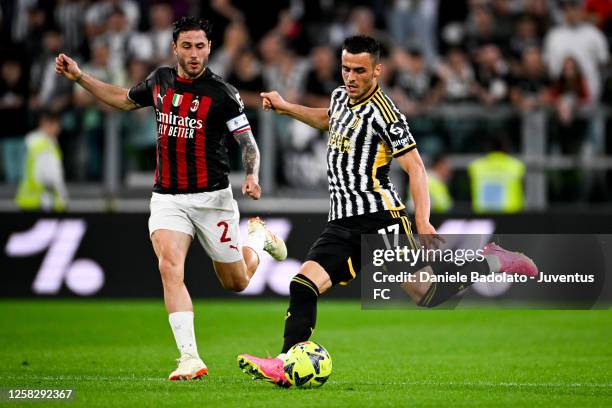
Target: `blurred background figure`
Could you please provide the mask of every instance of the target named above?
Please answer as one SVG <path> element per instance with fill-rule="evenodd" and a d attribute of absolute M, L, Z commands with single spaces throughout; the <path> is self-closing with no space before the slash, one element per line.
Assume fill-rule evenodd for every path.
<path fill-rule="evenodd" d="M 417 47 L 421 49 L 426 61 L 430 64 L 436 63 L 438 55 L 436 30 L 437 20 L 437 13 L 439 5 L 439 0 L 393 0 L 386 14 L 386 21 L 395 46 L 413 49 Z"/>
<path fill-rule="evenodd" d="M 41 113 L 38 128 L 26 135 L 26 140 L 27 151 L 24 174 L 19 186 L 15 200 L 18 207 L 23 210 L 32 211 L 63 211 L 66 206 L 68 197 L 63 175 L 62 156 L 57 140 L 61 130 L 60 116 L 52 111 L 45 111 Z"/>
<path fill-rule="evenodd" d="M 467 167 L 471 185 L 472 207 L 476 213 L 514 213 L 522 211 L 524 206 L 523 180 L 526 169 L 524 163 L 508 154 L 509 150 L 508 140 L 502 136 L 491 142 L 491 152 L 482 157 L 475 160 Z"/>
<path fill-rule="evenodd" d="M 28 129 L 28 117 L 27 113 L 28 97 L 28 85 L 27 78 L 19 61 L 10 59 L 3 62 L 0 72 L 0 122 L 2 126 L 0 130 L 0 150 L 2 155 L 4 180 L 9 183 L 16 183 L 20 180 L 23 167 L 23 161 L 25 153 L 24 135 Z"/>
<path fill-rule="evenodd" d="M 524 50 L 520 69 L 514 77 L 512 81 L 510 93 L 511 100 L 514 106 L 520 111 L 525 112 L 529 112 L 536 109 L 549 106 L 549 100 L 550 80 L 539 49 L 534 47 Z"/>
<path fill-rule="evenodd" d="M 76 152 L 75 162 L 78 161 L 77 168 L 85 170 L 78 175 L 80 179 L 101 180 L 104 155 L 103 147 L 104 145 L 105 121 L 107 114 L 111 112 L 112 108 L 96 99 L 89 93 L 75 83 L 73 87 L 76 118 L 80 132 L 80 145 L 68 150 Z M 111 83 L 123 82 L 123 71 L 115 72 L 111 69 L 109 46 L 103 37 L 99 37 L 92 45 L 91 60 L 83 66 L 85 71 L 106 82 Z"/>
<path fill-rule="evenodd" d="M 445 143 L 437 132 L 435 121 L 426 114 L 438 105 L 444 96 L 445 84 L 440 78 L 432 67 L 427 63 L 423 54 L 419 48 L 406 49 L 399 47 L 394 47 L 391 56 L 395 70 L 394 74 L 390 81 L 390 94 L 397 106 L 408 118 L 411 130 L 416 135 L 420 135 L 419 146 L 419 151 L 426 154 L 436 154 L 442 151 Z"/>
<path fill-rule="evenodd" d="M 63 49 L 63 39 L 60 32 L 54 28 L 44 32 L 42 41 L 43 45 L 43 52 L 38 55 L 33 55 L 30 78 L 31 93 L 30 98 L 30 108 L 35 111 L 42 109 L 50 109 L 56 112 L 60 112 L 69 107 L 72 100 L 72 92 L 73 84 L 68 80 L 55 74 L 55 58 L 59 52 Z"/>
<path fill-rule="evenodd" d="M 341 84 L 341 77 L 339 71 L 339 64 L 335 55 L 334 50 L 327 46 L 319 46 L 313 48 L 310 55 L 310 59 L 311 67 L 306 75 L 304 94 L 302 101 L 305 105 L 313 107 L 328 107 L 331 93 Z"/>
<path fill-rule="evenodd" d="M 431 211 L 435 213 L 444 213 L 449 211 L 453 206 L 453 199 L 448 188 L 448 184 L 452 176 L 452 170 L 449 159 L 444 154 L 440 154 L 433 157 L 430 165 L 428 169 L 428 178 L 430 198 L 431 207 Z"/>
<path fill-rule="evenodd" d="M 564 18 L 564 24 L 551 29 L 545 39 L 544 56 L 551 73 L 555 78 L 559 76 L 563 67 L 564 60 L 568 57 L 574 57 L 586 76 L 593 103 L 598 101 L 601 95 L 602 83 L 600 67 L 609 60 L 609 52 L 607 40 L 601 31 L 591 23 L 585 20 L 584 15 L 582 0 L 560 0 Z"/>
<path fill-rule="evenodd" d="M 154 171 L 156 162 L 156 143 L 157 139 L 155 115 L 154 111 L 149 109 L 140 109 L 129 113 L 121 112 L 121 124 L 124 156 L 122 172 L 124 173 L 129 172 Z M 128 63 L 127 76 L 127 84 L 133 86 L 144 80 L 151 71 L 149 64 L 141 60 L 133 59 Z M 91 94 L 84 92 L 85 93 L 91 97 Z M 79 86 L 77 89 L 83 90 Z"/>
<path fill-rule="evenodd" d="M 150 24 L 151 26 L 149 30 L 146 34 L 151 47 L 151 56 L 145 56 L 140 60 L 149 60 L 155 65 L 165 65 L 169 64 L 173 61 L 172 40 L 172 23 L 174 20 L 174 13 L 169 3 L 156 3 L 151 6 L 149 13 Z"/>
<path fill-rule="evenodd" d="M 477 51 L 476 80 L 476 93 L 481 102 L 486 105 L 492 105 L 507 102 L 509 98 L 509 78 L 510 74 L 509 67 L 503 57 L 499 48 L 494 44 L 485 44 Z"/>
<path fill-rule="evenodd" d="M 214 51 L 210 59 L 209 67 L 211 71 L 225 78 L 231 71 L 231 67 L 239 55 L 237 54 L 249 46 L 249 38 L 247 28 L 240 22 L 234 22 L 227 26 L 225 30 L 223 43 L 215 49 L 213 45 Z"/>

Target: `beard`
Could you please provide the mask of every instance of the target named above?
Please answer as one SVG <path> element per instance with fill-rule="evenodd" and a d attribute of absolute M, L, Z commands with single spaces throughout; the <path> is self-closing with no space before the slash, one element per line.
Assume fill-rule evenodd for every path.
<path fill-rule="evenodd" d="M 194 78 L 199 76 L 204 70 L 206 66 L 206 60 L 204 59 L 198 62 L 198 66 L 195 68 L 191 67 L 190 60 L 180 58 L 178 62 L 182 69 L 189 77 Z"/>

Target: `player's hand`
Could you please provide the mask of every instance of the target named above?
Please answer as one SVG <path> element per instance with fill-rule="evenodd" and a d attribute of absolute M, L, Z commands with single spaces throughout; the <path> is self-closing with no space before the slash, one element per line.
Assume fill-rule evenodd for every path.
<path fill-rule="evenodd" d="M 81 74 L 81 70 L 79 69 L 78 65 L 74 60 L 62 53 L 56 57 L 55 62 L 55 70 L 57 74 L 62 75 L 73 82 Z"/>
<path fill-rule="evenodd" d="M 255 200 L 260 199 L 261 195 L 261 188 L 256 177 L 253 175 L 247 175 L 243 183 L 242 188 L 242 194 L 246 195 Z"/>
<path fill-rule="evenodd" d="M 428 222 L 423 222 L 421 223 L 417 223 L 417 232 L 419 236 L 420 243 L 427 249 L 437 249 L 441 244 L 446 242 L 442 236 L 438 235 L 434 227 Z"/>
<path fill-rule="evenodd" d="M 271 110 L 275 110 L 277 113 L 282 114 L 286 112 L 286 107 L 287 103 L 277 91 L 272 91 L 270 92 L 264 92 L 260 93 L 262 100 L 262 106 L 265 111 Z"/>

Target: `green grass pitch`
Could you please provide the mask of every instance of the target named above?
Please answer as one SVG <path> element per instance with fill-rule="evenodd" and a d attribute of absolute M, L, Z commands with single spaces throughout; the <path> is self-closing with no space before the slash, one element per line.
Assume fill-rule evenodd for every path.
<path fill-rule="evenodd" d="M 74 400 L 52 403 L 58 406 L 182 406 L 214 407 L 223 406 L 257 407 L 402 406 L 526 406 L 579 407 L 612 406 L 612 311 L 549 311 L 482 309 L 435 311 L 362 311 L 358 303 L 322 300 L 319 305 L 318 327 L 312 338 L 325 346 L 333 357 L 334 370 L 327 385 L 316 390 L 280 389 L 266 383 L 252 380 L 237 368 L 236 355 L 243 352 L 275 355 L 280 347 L 286 302 L 241 300 L 195 302 L 196 330 L 200 351 L 211 373 L 199 382 L 171 382 L 165 379 L 174 366 L 177 354 L 162 301 L 34 301 L 0 300 L 0 387 L 6 388 L 71 388 L 75 390 Z M 0 405 L 41 406 L 40 402 L 8 402 L 4 399 Z"/>

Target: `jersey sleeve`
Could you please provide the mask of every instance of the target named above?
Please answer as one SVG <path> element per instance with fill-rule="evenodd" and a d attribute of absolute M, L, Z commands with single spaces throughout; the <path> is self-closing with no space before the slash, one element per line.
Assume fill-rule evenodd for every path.
<path fill-rule="evenodd" d="M 226 99 L 223 110 L 224 114 L 224 118 L 228 131 L 234 136 L 247 131 L 251 130 L 249 122 L 244 112 L 244 104 L 241 99 L 238 91 L 233 87 L 228 85 L 226 90 L 227 92 Z"/>
<path fill-rule="evenodd" d="M 129 100 L 133 102 L 140 107 L 153 106 L 153 91 L 156 79 L 157 70 L 155 70 L 144 80 L 128 90 L 127 96 Z"/>
<path fill-rule="evenodd" d="M 416 148 L 416 143 L 414 138 L 410 131 L 405 115 L 400 112 L 390 99 L 383 95 L 379 100 L 385 121 L 381 135 L 384 142 L 388 145 L 392 152 L 392 157 L 398 157 Z"/>

